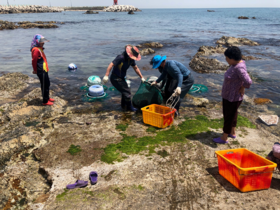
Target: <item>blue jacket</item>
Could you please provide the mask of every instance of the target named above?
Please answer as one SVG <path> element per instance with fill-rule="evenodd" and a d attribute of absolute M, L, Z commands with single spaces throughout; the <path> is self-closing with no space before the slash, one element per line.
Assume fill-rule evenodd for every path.
<path fill-rule="evenodd" d="M 161 75 L 157 80 L 156 82 L 158 83 L 164 79 L 167 75 L 167 74 L 171 76 L 174 79 L 178 81 L 178 87 L 182 87 L 183 78 L 188 76 L 190 74 L 190 70 L 189 70 L 182 64 L 181 63 L 174 60 L 170 60 L 168 61 L 166 60 L 165 66 Z"/>

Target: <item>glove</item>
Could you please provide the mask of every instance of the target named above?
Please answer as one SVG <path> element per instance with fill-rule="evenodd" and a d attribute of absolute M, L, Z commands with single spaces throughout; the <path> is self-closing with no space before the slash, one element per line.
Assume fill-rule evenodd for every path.
<path fill-rule="evenodd" d="M 146 82 L 145 81 L 145 78 L 143 76 L 141 79 L 142 83 Z"/>
<path fill-rule="evenodd" d="M 109 78 L 107 77 L 109 76 L 104 76 L 103 79 L 103 83 L 106 84 L 107 83 Z"/>
<path fill-rule="evenodd" d="M 177 87 L 175 91 L 175 95 L 177 96 L 181 95 L 181 87 Z"/>
<path fill-rule="evenodd" d="M 156 85 L 158 83 L 155 81 L 150 84 L 152 85 Z"/>

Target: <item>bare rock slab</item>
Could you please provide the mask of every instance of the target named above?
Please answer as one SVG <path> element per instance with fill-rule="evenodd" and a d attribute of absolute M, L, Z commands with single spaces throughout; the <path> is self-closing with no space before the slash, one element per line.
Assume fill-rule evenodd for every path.
<path fill-rule="evenodd" d="M 226 71 L 229 67 L 229 66 L 221 62 L 216 59 L 212 59 L 200 56 L 195 56 L 188 65 L 195 71 L 201 73 L 217 73 L 221 71 Z"/>
<path fill-rule="evenodd" d="M 215 43 L 218 44 L 225 45 L 225 46 L 242 45 L 257 46 L 261 45 L 260 44 L 256 42 L 246 38 L 239 38 L 223 36 L 224 37 L 222 37 Z"/>

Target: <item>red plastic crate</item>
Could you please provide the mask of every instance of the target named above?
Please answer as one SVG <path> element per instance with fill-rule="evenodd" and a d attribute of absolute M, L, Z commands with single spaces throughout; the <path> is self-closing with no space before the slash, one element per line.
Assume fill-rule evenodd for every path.
<path fill-rule="evenodd" d="M 242 192 L 246 192 L 266 189 L 270 188 L 272 177 L 273 171 L 278 166 L 274 163 L 246 149 L 232 149 L 230 150 L 216 151 L 217 157 L 218 159 L 219 173 L 226 179 Z"/>

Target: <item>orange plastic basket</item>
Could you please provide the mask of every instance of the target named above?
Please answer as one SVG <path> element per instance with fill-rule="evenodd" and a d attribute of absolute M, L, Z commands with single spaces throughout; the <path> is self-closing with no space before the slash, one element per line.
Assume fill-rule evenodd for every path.
<path fill-rule="evenodd" d="M 278 166 L 274 163 L 246 149 L 229 149 L 231 150 L 216 151 L 215 153 L 217 154 L 219 170 L 220 175 L 221 175 L 242 192 L 246 192 L 266 189 L 270 188 L 272 177 L 273 171 Z"/>
<path fill-rule="evenodd" d="M 176 109 L 171 109 L 167 107 L 155 104 L 153 104 L 142 108 L 143 118 L 144 123 L 147 124 L 160 128 L 164 128 L 173 124 L 174 115 L 176 111 Z"/>

